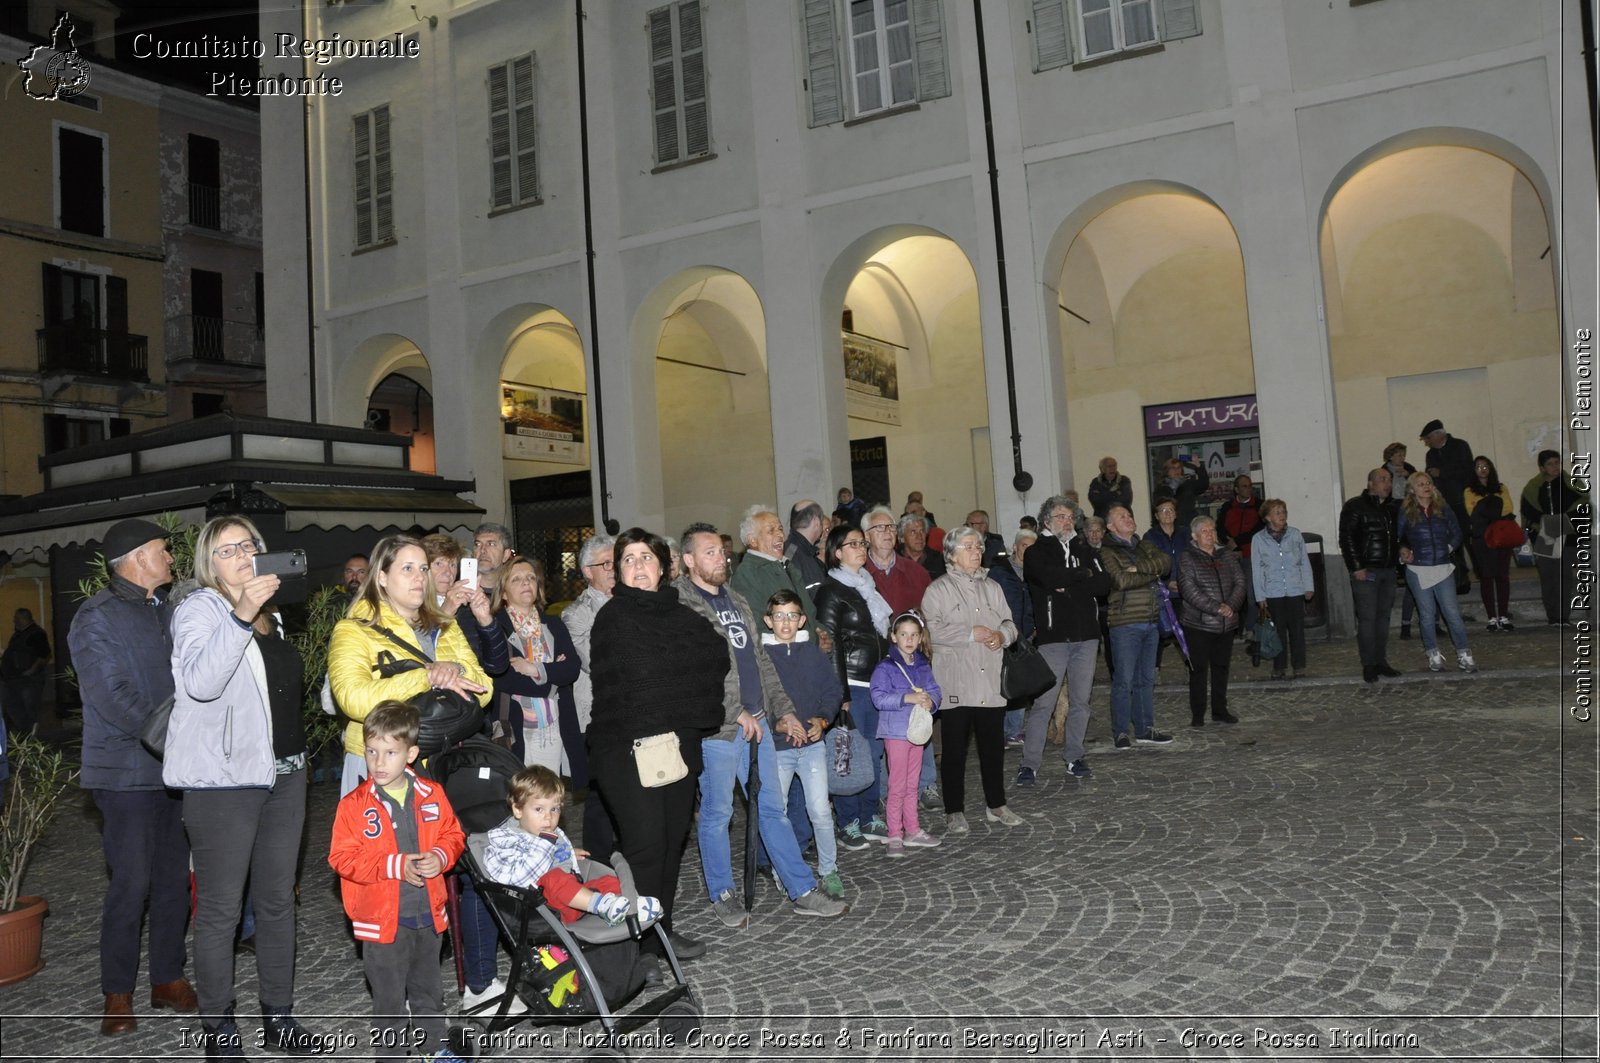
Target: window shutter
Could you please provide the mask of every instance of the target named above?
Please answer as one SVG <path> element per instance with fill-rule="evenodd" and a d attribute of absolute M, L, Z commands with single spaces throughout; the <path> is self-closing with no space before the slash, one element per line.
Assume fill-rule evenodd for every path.
<path fill-rule="evenodd" d="M 356 217 L 356 245 L 361 248 L 373 243 L 372 224 L 372 189 L 370 113 L 364 113 L 354 116 L 354 182 Z"/>
<path fill-rule="evenodd" d="M 497 209 L 512 206 L 514 196 L 510 136 L 510 99 L 509 72 L 505 64 L 489 68 L 490 141 L 491 161 L 491 186 L 492 206 Z"/>
<path fill-rule="evenodd" d="M 679 144 L 676 84 L 670 8 L 659 8 L 648 13 L 648 27 L 652 73 L 651 79 L 655 126 L 655 151 L 657 164 L 663 164 L 678 160 L 681 153 Z"/>
<path fill-rule="evenodd" d="M 699 0 L 685 0 L 678 7 L 678 46 L 682 85 L 681 97 L 683 109 L 685 154 L 690 157 L 707 154 L 710 149 L 702 19 Z"/>
<path fill-rule="evenodd" d="M 802 15 L 807 57 L 807 81 L 810 104 L 810 126 L 814 127 L 843 121 L 844 115 L 834 0 L 803 0 Z"/>
<path fill-rule="evenodd" d="M 48 326 L 58 324 L 69 320 L 69 316 L 66 312 L 61 269 L 46 262 L 43 266 L 43 296 L 44 324 Z"/>
<path fill-rule="evenodd" d="M 1199 0 L 1160 0 L 1161 16 L 1161 39 L 1165 41 L 1182 39 L 1200 35 L 1201 31 L 1199 11 Z"/>
<path fill-rule="evenodd" d="M 374 236 L 377 243 L 393 239 L 392 182 L 389 111 L 386 105 L 373 110 L 373 176 L 375 211 L 374 226 Z"/>
<path fill-rule="evenodd" d="M 63 128 L 59 130 L 58 157 L 60 212 L 59 225 L 63 229 L 98 236 L 105 236 L 103 164 L 104 142 L 98 137 Z"/>
<path fill-rule="evenodd" d="M 942 0 L 912 0 L 912 27 L 914 36 L 917 80 L 917 100 L 927 100 L 949 96 L 951 92 L 945 45 Z"/>
<path fill-rule="evenodd" d="M 128 305 L 128 287 L 127 278 L 118 276 L 106 276 L 105 281 L 106 309 L 105 329 L 110 332 L 127 333 L 129 328 Z"/>
<path fill-rule="evenodd" d="M 515 109 L 516 201 L 523 202 L 535 199 L 538 194 L 537 171 L 536 84 L 536 66 L 532 55 L 514 60 L 512 64 L 512 101 Z"/>
<path fill-rule="evenodd" d="M 1072 62 L 1071 37 L 1068 25 L 1067 0 L 1032 0 L 1032 18 L 1035 49 L 1035 72 L 1068 65 Z"/>

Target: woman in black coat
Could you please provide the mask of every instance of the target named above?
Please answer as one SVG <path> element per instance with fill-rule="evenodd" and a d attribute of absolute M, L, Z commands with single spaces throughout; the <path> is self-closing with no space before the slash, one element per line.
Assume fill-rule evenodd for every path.
<path fill-rule="evenodd" d="M 1181 606 L 1180 621 L 1190 653 L 1190 703 L 1193 727 L 1204 727 L 1208 677 L 1213 720 L 1222 723 L 1239 722 L 1226 706 L 1231 654 L 1245 600 L 1245 582 L 1232 552 L 1218 545 L 1217 524 L 1209 517 L 1199 516 L 1191 524 L 1191 541 L 1179 557 Z"/>
<path fill-rule="evenodd" d="M 833 657 L 840 681 L 850 698 L 850 712 L 855 725 L 874 747 L 874 781 L 860 794 L 835 796 L 835 808 L 841 828 L 839 843 L 851 851 L 866 848 L 873 835 L 886 839 L 888 830 L 877 811 L 882 779 L 883 744 L 877 740 L 877 711 L 871 698 L 870 685 L 873 672 L 887 651 L 886 637 L 892 612 L 866 569 L 867 547 L 864 533 L 857 525 L 844 525 L 830 531 L 825 556 L 829 575 L 814 595 L 818 627 L 829 632 L 834 644 Z"/>
<path fill-rule="evenodd" d="M 730 664 L 728 643 L 713 625 L 680 601 L 677 590 L 663 580 L 671 562 L 664 538 L 634 527 L 615 540 L 616 584 L 611 598 L 596 614 L 590 641 L 593 710 L 587 738 L 592 779 L 617 828 L 618 848 L 629 862 L 639 894 L 661 899 L 664 926 L 669 932 L 682 858 L 693 815 L 697 783 L 702 766 L 701 740 L 721 728 L 724 714 L 724 683 Z M 634 741 L 672 734 L 688 770 L 684 778 L 662 785 L 645 787 L 633 756 Z M 681 960 L 703 956 L 705 945 L 672 933 L 673 950 Z"/>

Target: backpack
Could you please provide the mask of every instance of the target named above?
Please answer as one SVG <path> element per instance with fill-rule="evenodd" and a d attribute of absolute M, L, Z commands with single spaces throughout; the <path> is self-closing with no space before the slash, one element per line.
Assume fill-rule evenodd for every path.
<path fill-rule="evenodd" d="M 475 735 L 429 758 L 422 773 L 442 785 L 464 831 L 469 834 L 486 832 L 505 820 L 510 814 L 506 801 L 512 777 L 524 766 L 511 751 L 487 738 Z"/>

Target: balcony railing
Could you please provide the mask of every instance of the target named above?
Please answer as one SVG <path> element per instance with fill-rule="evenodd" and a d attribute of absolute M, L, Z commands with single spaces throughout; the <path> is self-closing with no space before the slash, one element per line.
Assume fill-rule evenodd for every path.
<path fill-rule="evenodd" d="M 190 182 L 188 186 L 189 200 L 189 220 L 192 225 L 215 230 L 222 229 L 221 216 L 220 189 L 214 186 Z"/>
<path fill-rule="evenodd" d="M 148 379 L 148 337 L 123 332 L 85 327 L 75 323 L 62 323 L 37 330 L 40 373 L 71 372 L 128 380 L 144 381 Z"/>
<path fill-rule="evenodd" d="M 175 315 L 166 321 L 167 360 L 171 362 L 191 359 L 198 362 L 248 366 L 264 366 L 264 336 L 254 322 L 235 321 L 203 315 Z"/>

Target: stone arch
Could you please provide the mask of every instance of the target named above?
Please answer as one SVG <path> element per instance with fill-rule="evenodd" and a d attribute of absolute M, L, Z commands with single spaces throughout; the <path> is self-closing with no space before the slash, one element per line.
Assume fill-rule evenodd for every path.
<path fill-rule="evenodd" d="M 1420 466 L 1419 426 L 1436 417 L 1495 461 L 1508 480 L 1531 467 L 1538 449 L 1563 447 L 1559 394 L 1561 375 L 1560 310 L 1547 181 L 1526 154 L 1504 140 L 1468 129 L 1430 128 L 1409 131 L 1374 145 L 1346 164 L 1324 195 L 1317 231 L 1331 377 L 1334 388 L 1343 487 L 1347 495 L 1359 491 L 1386 443 L 1397 440 L 1411 448 L 1411 463 Z"/>
<path fill-rule="evenodd" d="M 403 334 L 377 334 L 362 341 L 342 363 L 334 387 L 333 423 L 361 426 L 369 424 L 369 411 L 378 410 L 388 413 L 390 431 L 413 437 L 410 459 L 412 470 L 431 473 L 437 469 L 432 397 L 433 384 L 430 362 L 419 346 Z"/>
<path fill-rule="evenodd" d="M 1242 249 L 1232 220 L 1215 199 L 1189 185 L 1165 181 L 1141 181 L 1115 186 L 1087 198 L 1061 222 L 1045 251 L 1045 288 L 1055 298 L 1054 314 L 1047 311 L 1045 332 L 1066 409 L 1073 468 L 1068 482 L 1083 487 L 1096 473 L 1100 457 L 1110 453 L 1133 482 L 1136 509 L 1150 496 L 1154 475 L 1141 412 L 1145 405 L 1250 395 L 1256 389 Z M 1246 471 L 1259 454 L 1259 441 L 1249 439 L 1215 450 L 1212 473 Z"/>

